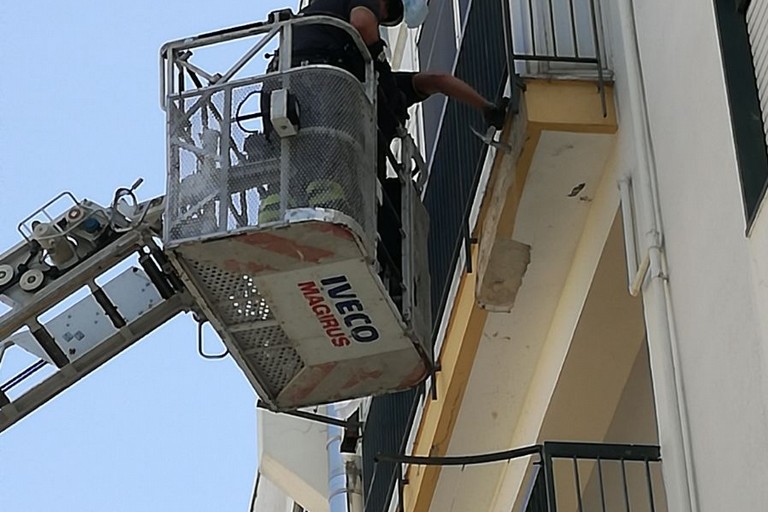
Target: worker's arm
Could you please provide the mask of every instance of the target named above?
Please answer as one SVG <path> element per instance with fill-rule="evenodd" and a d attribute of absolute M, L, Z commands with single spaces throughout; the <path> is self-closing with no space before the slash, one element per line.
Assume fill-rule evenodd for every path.
<path fill-rule="evenodd" d="M 439 93 L 455 99 L 479 110 L 492 108 L 494 104 L 482 96 L 472 87 L 462 80 L 452 75 L 444 73 L 422 72 L 417 74 L 413 78 L 413 86 L 415 90 L 425 96 L 429 96 L 433 94 Z"/>
<path fill-rule="evenodd" d="M 379 100 L 386 103 L 385 111 L 390 111 L 398 118 L 405 113 L 406 108 L 402 93 L 397 87 L 390 65 L 387 60 L 384 41 L 380 39 L 379 29 L 378 0 L 356 0 L 356 4 L 350 12 L 350 23 L 359 32 L 369 51 L 374 62 L 374 68 L 378 74 L 379 86 L 379 92 L 384 96 Z"/>
<path fill-rule="evenodd" d="M 378 0 L 353 0 L 351 3 L 350 20 L 351 25 L 359 32 L 364 42 L 368 48 L 374 61 L 386 62 L 386 55 L 384 52 L 384 44 L 380 37 L 379 29 L 380 25 L 380 14 Z"/>
<path fill-rule="evenodd" d="M 350 23 L 360 34 L 365 43 L 369 47 L 379 41 L 379 20 L 376 14 L 369 8 L 361 6 L 357 6 L 352 9 L 350 15 Z"/>

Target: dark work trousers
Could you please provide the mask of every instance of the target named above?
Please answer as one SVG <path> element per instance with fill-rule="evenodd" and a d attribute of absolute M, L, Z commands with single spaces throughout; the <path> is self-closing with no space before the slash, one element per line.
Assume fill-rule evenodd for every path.
<path fill-rule="evenodd" d="M 388 284 L 390 296 L 397 297 L 402 295 L 402 233 L 401 210 L 401 184 L 399 178 L 386 178 L 388 139 L 379 136 L 377 167 L 379 180 L 382 186 L 382 192 L 383 200 L 377 216 L 377 229 L 381 242 L 378 253 L 378 258 L 383 270 L 383 276 Z"/>
<path fill-rule="evenodd" d="M 387 178 L 387 157 L 392 140 L 397 136 L 397 128 L 407 120 L 407 110 L 399 111 L 397 106 L 388 103 L 387 99 L 400 91 L 385 91 L 379 90 L 377 115 L 378 127 L 378 161 L 377 165 L 378 177 L 382 185 L 383 202 L 377 220 L 381 244 L 379 260 L 383 267 L 390 294 L 400 306 L 400 298 L 404 292 L 403 287 L 402 265 L 403 255 L 403 238 L 401 214 L 402 198 L 402 185 L 399 178 Z M 400 107 L 408 106 L 404 103 Z"/>

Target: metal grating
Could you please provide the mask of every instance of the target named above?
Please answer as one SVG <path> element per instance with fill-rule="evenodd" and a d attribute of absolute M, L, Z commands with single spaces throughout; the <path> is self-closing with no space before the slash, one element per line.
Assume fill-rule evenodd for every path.
<path fill-rule="evenodd" d="M 289 74 L 289 89 L 297 98 L 301 112 L 301 128 L 297 136 L 287 139 L 291 163 L 289 180 L 291 187 L 289 200 L 312 207 L 322 207 L 337 210 L 355 220 L 364 230 L 369 240 L 375 240 L 375 169 L 373 107 L 366 97 L 363 89 L 353 77 L 341 71 L 318 68 L 305 68 Z"/>
<path fill-rule="evenodd" d="M 238 352 L 262 384 L 271 395 L 277 396 L 305 366 L 299 354 L 293 347 L 287 335 L 276 321 L 268 303 L 255 285 L 252 277 L 246 274 L 234 273 L 204 262 L 187 260 L 192 271 L 191 275 L 197 283 L 206 293 L 211 302 L 210 306 L 218 319 L 230 333 L 229 339 L 235 344 Z"/>
<path fill-rule="evenodd" d="M 245 332 L 235 333 L 233 337 L 240 348 L 247 362 L 256 372 L 271 394 L 278 395 L 305 366 L 299 355 L 293 347 L 289 345 L 290 341 L 279 325 L 269 325 Z"/>
<path fill-rule="evenodd" d="M 230 325 L 247 322 L 275 320 L 270 308 L 265 298 L 261 296 L 253 281 L 253 278 L 245 274 L 233 273 L 215 266 L 197 261 L 191 261 L 190 263 L 195 275 L 214 303 L 217 313 L 224 322 Z"/>
<path fill-rule="evenodd" d="M 456 44 L 456 35 L 454 19 L 454 2 L 442 1 L 431 6 L 428 17 L 421 30 L 418 45 L 419 57 L 422 69 L 438 72 L 453 73 L 454 65 L 458 51 Z M 440 123 L 447 99 L 444 95 L 434 95 L 423 103 L 424 141 L 425 145 L 424 149 L 428 165 L 432 158 L 434 146 L 439 136 Z"/>
<path fill-rule="evenodd" d="M 488 147 L 473 134 L 469 127 L 483 127 L 481 116 L 471 108 L 450 100 L 446 109 L 441 132 L 438 139 L 424 202 L 430 215 L 429 252 L 432 292 L 433 319 L 438 323 L 442 315 L 447 293 L 464 239 L 467 235 L 468 220 Z M 496 98 L 503 89 L 507 76 L 504 46 L 493 41 L 503 41 L 503 14 L 500 2 L 474 3 L 470 12 L 455 74 L 471 83 L 486 97 Z"/>
<path fill-rule="evenodd" d="M 249 331 L 235 334 L 235 338 L 241 348 L 243 353 L 249 354 L 257 352 L 266 348 L 272 348 L 290 346 L 290 340 L 279 325 L 273 324 Z"/>

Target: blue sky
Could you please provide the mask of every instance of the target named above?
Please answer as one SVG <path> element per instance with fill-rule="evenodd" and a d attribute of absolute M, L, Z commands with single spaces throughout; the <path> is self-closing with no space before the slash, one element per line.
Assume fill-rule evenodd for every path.
<path fill-rule="evenodd" d="M 196 353 L 194 324 L 188 316 L 175 319 L 0 436 L 0 508 L 3 512 L 94 511 L 246 511 L 256 469 L 255 395 L 237 367 L 229 359 L 218 362 L 203 361 Z M 108 205 L 115 189 L 143 176 L 145 183 L 138 191 L 141 199 L 164 193 L 164 118 L 158 101 L 158 49 L 165 41 L 264 18 L 269 11 L 295 2 L 282 0 L 235 1 L 217 0 L 102 2 L 80 0 L 4 2 L 0 16 L 0 206 L 0 253 L 19 242 L 16 223 L 58 193 L 68 189 L 78 196 Z"/>

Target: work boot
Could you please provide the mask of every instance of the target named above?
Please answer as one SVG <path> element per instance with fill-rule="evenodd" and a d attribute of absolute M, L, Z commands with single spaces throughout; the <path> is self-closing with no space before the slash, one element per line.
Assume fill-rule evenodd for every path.
<path fill-rule="evenodd" d="M 505 97 L 500 100 L 497 104 L 488 106 L 483 112 L 484 118 L 488 127 L 493 127 L 497 130 L 502 130 L 505 122 L 510 99 Z"/>

